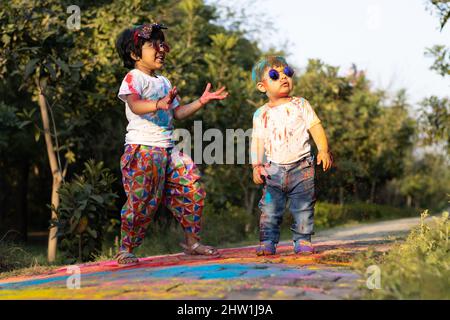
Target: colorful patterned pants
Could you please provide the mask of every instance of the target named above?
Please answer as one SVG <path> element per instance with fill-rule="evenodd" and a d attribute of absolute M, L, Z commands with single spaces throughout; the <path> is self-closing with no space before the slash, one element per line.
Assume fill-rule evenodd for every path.
<path fill-rule="evenodd" d="M 124 153 L 121 158 L 122 180 L 127 200 L 121 211 L 121 250 L 130 252 L 141 244 L 145 236 L 145 233 L 154 213 L 161 202 L 171 211 L 186 233 L 190 233 L 198 239 L 204 199 L 206 194 L 199 181 L 200 176 L 197 168 L 190 157 L 175 150 L 158 147 L 139 145 L 126 145 Z"/>

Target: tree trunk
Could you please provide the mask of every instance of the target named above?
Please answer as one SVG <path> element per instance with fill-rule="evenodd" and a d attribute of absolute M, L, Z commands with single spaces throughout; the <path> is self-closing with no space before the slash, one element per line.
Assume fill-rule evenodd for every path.
<path fill-rule="evenodd" d="M 51 199 L 51 204 L 54 208 L 58 208 L 59 204 L 59 196 L 57 192 L 61 186 L 62 178 L 62 174 L 58 166 L 57 159 L 50 131 L 49 119 L 46 99 L 44 95 L 46 86 L 45 81 L 40 81 L 38 85 L 40 90 L 39 95 L 39 105 L 42 118 L 45 141 L 49 160 L 50 168 L 52 173 L 53 179 Z M 56 235 L 57 231 L 57 227 L 51 227 L 49 231 L 48 246 L 48 262 L 54 262 L 56 257 L 57 241 Z M 57 218 L 56 214 L 52 209 L 50 218 L 55 219 Z"/>
<path fill-rule="evenodd" d="M 412 206 L 412 197 L 409 195 L 407 195 L 407 206 L 410 207 Z"/>

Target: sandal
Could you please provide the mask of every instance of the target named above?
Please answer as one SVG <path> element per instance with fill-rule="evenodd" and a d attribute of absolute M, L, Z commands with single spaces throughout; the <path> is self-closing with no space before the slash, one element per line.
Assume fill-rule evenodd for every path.
<path fill-rule="evenodd" d="M 120 251 L 115 257 L 116 260 L 117 258 L 117 263 L 120 265 L 129 265 L 136 264 L 140 261 L 139 260 L 134 254 L 124 251 Z"/>
<path fill-rule="evenodd" d="M 196 255 L 215 256 L 219 256 L 220 254 L 215 247 L 207 246 L 200 244 L 200 242 L 197 242 L 190 246 L 189 246 L 183 243 L 179 243 L 184 249 L 184 253 L 187 255 Z M 207 249 L 205 251 L 199 250 L 198 249 L 199 247 L 203 247 Z"/>

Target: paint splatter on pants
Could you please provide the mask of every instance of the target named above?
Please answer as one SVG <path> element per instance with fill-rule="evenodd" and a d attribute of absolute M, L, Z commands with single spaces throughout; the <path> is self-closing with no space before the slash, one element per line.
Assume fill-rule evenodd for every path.
<path fill-rule="evenodd" d="M 154 213 L 161 202 L 171 211 L 186 233 L 191 233 L 194 237 L 199 238 L 200 224 L 204 200 L 206 194 L 199 181 L 200 177 L 198 169 L 189 156 L 176 150 L 157 147 L 130 144 L 125 146 L 125 151 L 121 158 L 122 180 L 127 199 L 121 211 L 121 245 L 120 250 L 131 252 L 142 243 L 145 233 Z"/>
<path fill-rule="evenodd" d="M 314 206 L 316 201 L 315 186 L 315 179 L 314 156 L 309 156 L 292 164 L 284 165 L 276 164 L 272 162 L 265 165 L 265 168 L 270 178 L 266 179 L 262 197 L 259 203 L 259 207 L 261 211 L 260 222 L 260 241 L 270 241 L 278 244 L 280 235 L 280 227 L 287 202 L 289 203 L 288 207 L 294 219 L 294 223 L 291 227 L 294 241 L 303 240 L 311 241 L 311 235 L 314 234 L 313 229 Z"/>

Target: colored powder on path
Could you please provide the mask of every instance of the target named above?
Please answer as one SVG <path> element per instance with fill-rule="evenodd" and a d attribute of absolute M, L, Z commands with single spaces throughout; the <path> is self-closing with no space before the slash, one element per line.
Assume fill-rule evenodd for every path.
<path fill-rule="evenodd" d="M 338 299 L 351 291 L 360 277 L 349 269 L 350 263 L 322 259 L 328 254 L 335 251 L 339 247 L 329 243 L 321 249 L 321 243 L 315 244 L 319 253 L 308 256 L 300 256 L 293 254 L 291 243 L 279 244 L 277 255 L 260 257 L 256 256 L 254 247 L 220 249 L 221 257 L 194 257 L 181 254 L 151 257 L 140 259 L 140 263 L 132 266 L 118 266 L 114 260 L 80 265 L 80 289 L 68 289 L 66 283 L 69 277 L 74 278 L 66 266 L 40 275 L 15 277 L 0 280 L 0 299 L 185 299 L 198 298 L 221 299 L 229 298 L 244 299 L 282 299 L 316 298 L 322 295 L 332 294 L 327 289 L 330 285 L 338 291 L 334 292 Z M 338 250 L 343 254 L 361 251 L 363 247 L 350 245 L 346 248 Z"/>

